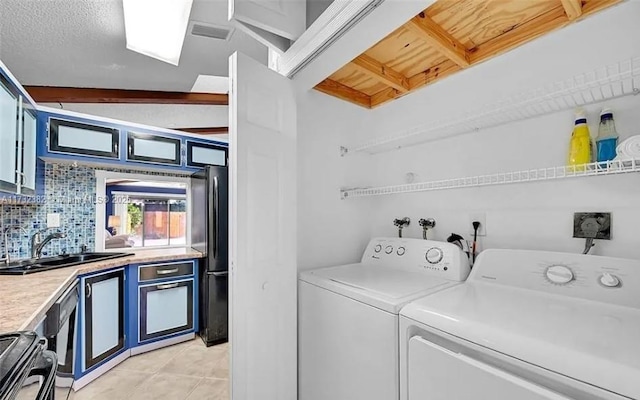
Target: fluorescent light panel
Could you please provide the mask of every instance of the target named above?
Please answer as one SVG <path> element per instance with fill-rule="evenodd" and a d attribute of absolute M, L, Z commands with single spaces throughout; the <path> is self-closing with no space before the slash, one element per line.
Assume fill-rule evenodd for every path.
<path fill-rule="evenodd" d="M 124 15 L 126 36 L 126 47 L 131 50 L 174 65 L 178 65 L 187 28 L 193 0 L 123 0 Z"/>

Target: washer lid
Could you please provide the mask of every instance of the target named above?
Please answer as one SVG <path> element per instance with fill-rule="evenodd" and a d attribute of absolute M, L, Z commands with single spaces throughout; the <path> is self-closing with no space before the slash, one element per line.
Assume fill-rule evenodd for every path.
<path fill-rule="evenodd" d="M 302 273 L 299 279 L 384 310 L 385 311 L 397 314 L 402 306 L 413 300 L 454 285 L 459 283 L 411 271 L 391 268 L 386 266 L 362 264 L 358 263 L 348 265 L 318 269 Z"/>
<path fill-rule="evenodd" d="M 479 282 L 467 283 L 414 302 L 403 308 L 401 314 L 418 322 L 507 355 L 572 378 L 630 398 L 640 399 L 640 310 L 633 308 L 510 287 Z"/>

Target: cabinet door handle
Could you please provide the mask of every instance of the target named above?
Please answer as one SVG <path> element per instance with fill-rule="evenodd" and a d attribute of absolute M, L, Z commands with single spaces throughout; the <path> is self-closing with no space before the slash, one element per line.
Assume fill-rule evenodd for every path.
<path fill-rule="evenodd" d="M 91 291 L 92 293 L 91 286 L 89 283 L 86 283 L 85 289 L 86 297 L 89 298 L 91 297 Z"/>
<path fill-rule="evenodd" d="M 131 157 L 133 154 L 133 152 L 132 145 L 128 145 L 128 153 Z"/>
<path fill-rule="evenodd" d="M 159 290 L 163 290 L 170 289 L 178 287 L 179 284 L 178 283 L 174 283 L 172 284 L 168 284 L 158 285 L 155 287 Z"/>
<path fill-rule="evenodd" d="M 115 143 L 114 144 L 114 153 L 118 153 L 119 146 L 117 142 Z"/>
<path fill-rule="evenodd" d="M 158 270 L 157 271 L 157 275 L 163 275 L 175 273 L 179 272 L 179 268 L 172 268 L 174 269 Z"/>

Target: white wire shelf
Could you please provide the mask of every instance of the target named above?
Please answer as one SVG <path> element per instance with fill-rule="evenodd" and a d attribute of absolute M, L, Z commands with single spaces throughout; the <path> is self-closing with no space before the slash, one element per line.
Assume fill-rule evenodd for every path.
<path fill-rule="evenodd" d="M 486 106 L 466 114 L 460 118 L 438 120 L 357 145 L 350 148 L 342 147 L 342 155 L 364 152 L 374 154 L 445 137 L 453 136 L 526 119 L 626 96 L 640 94 L 640 56 L 636 56 L 596 70 L 578 75 L 566 80 L 557 82 L 542 88 L 527 91 Z"/>
<path fill-rule="evenodd" d="M 341 198 L 345 199 L 357 197 L 376 196 L 393 194 L 475 187 L 497 185 L 554 180 L 563 179 L 640 172 L 640 159 L 630 159 L 628 160 L 617 160 L 600 163 L 592 163 L 576 166 L 565 166 L 535 169 L 458 178 L 391 186 L 358 188 L 341 188 Z"/>

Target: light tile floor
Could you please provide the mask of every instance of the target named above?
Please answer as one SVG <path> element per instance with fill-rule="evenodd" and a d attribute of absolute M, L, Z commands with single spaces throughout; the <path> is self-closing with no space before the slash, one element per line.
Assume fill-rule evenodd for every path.
<path fill-rule="evenodd" d="M 200 339 L 196 339 L 132 357 L 125 361 L 77 392 L 71 394 L 69 399 L 78 400 L 143 400 L 147 399 L 162 400 L 229 400 L 228 377 L 229 351 L 227 343 L 207 348 Z"/>

